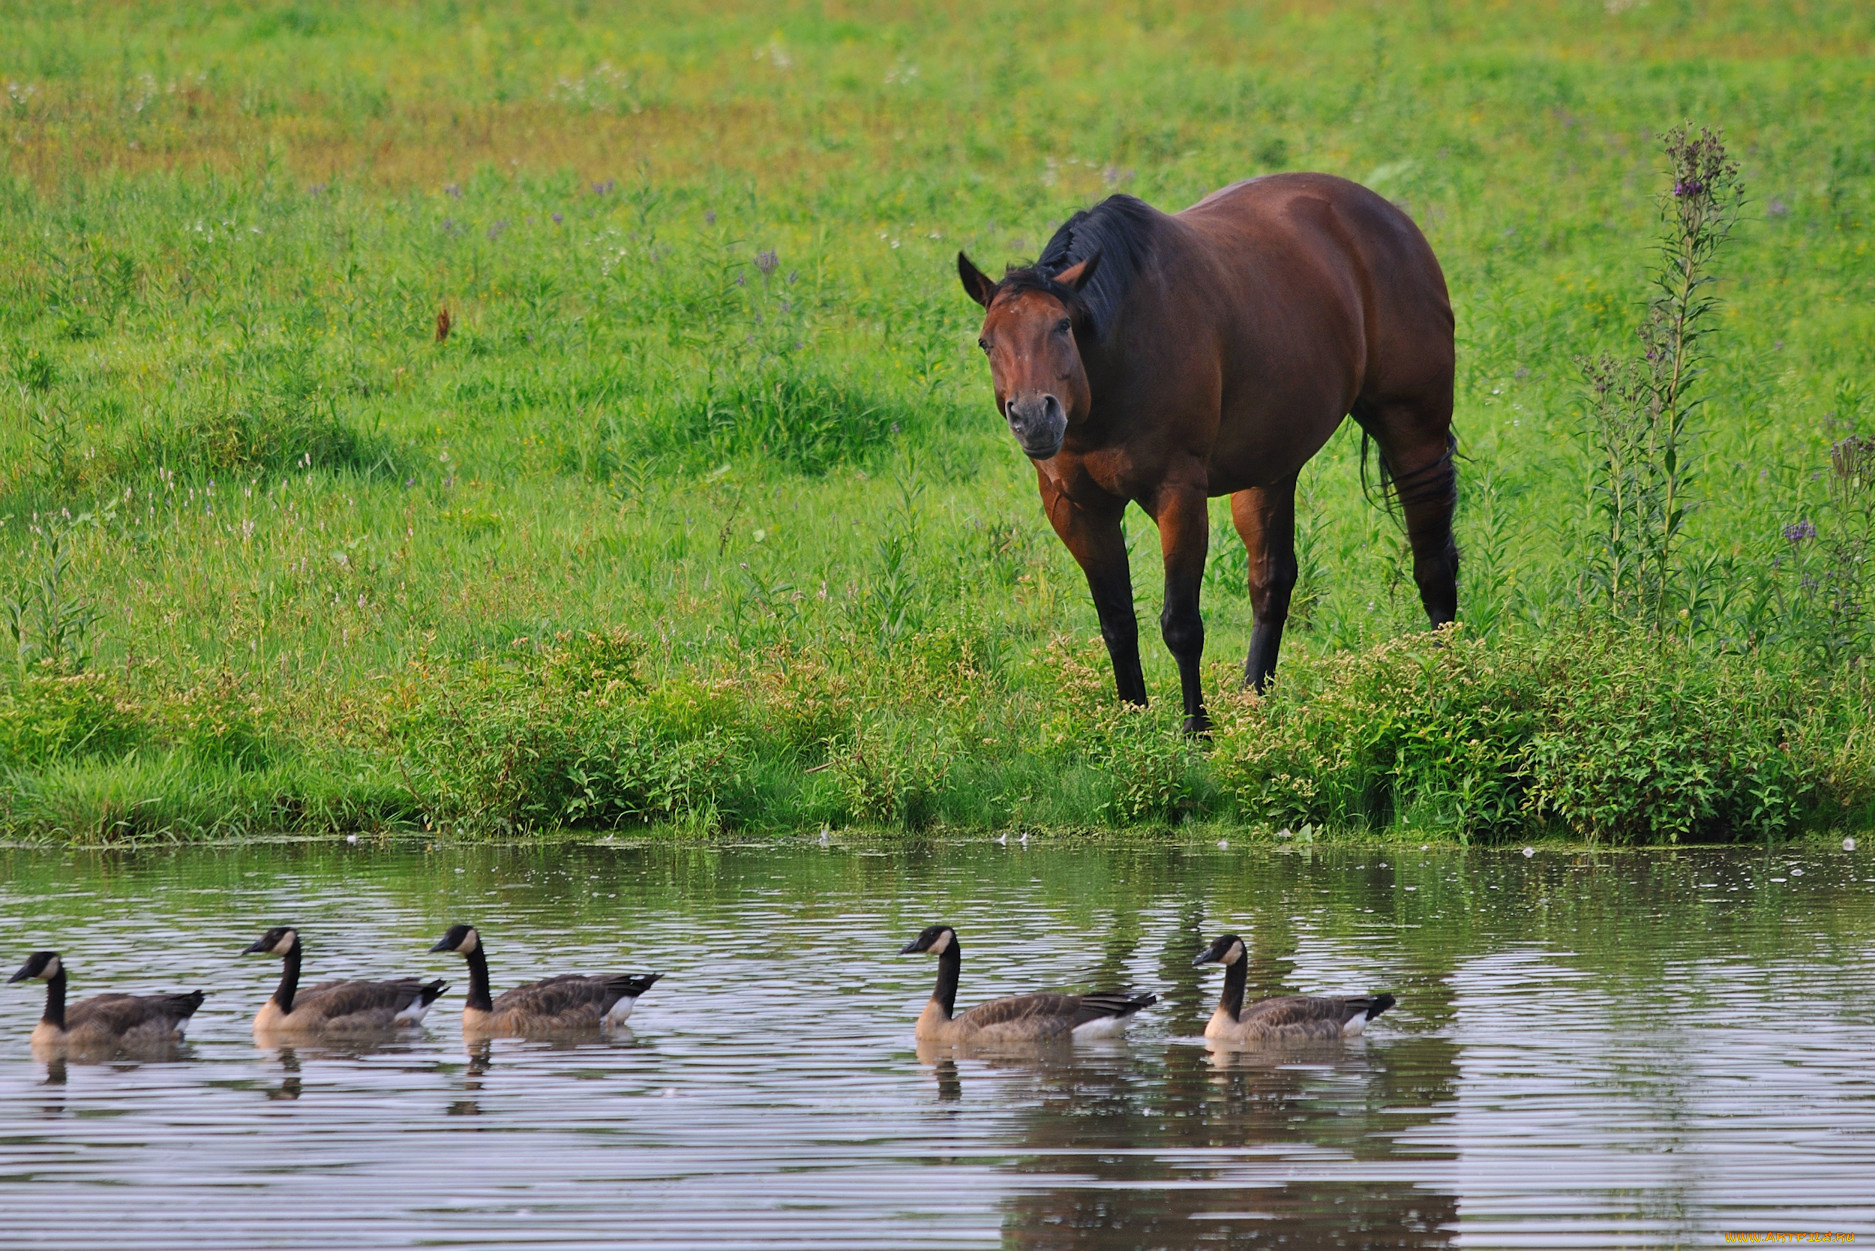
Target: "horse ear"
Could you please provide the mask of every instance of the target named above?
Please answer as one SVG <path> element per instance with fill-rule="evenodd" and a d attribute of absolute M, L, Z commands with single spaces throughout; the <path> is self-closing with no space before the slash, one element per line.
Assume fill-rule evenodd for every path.
<path fill-rule="evenodd" d="M 980 305 L 987 308 L 994 297 L 998 284 L 983 273 L 970 261 L 964 252 L 960 250 L 957 258 L 959 275 L 963 286 L 967 294 Z"/>
<path fill-rule="evenodd" d="M 1076 264 L 1061 271 L 1054 276 L 1055 281 L 1078 293 L 1091 281 L 1099 266 L 1101 253 L 1096 252 Z"/>

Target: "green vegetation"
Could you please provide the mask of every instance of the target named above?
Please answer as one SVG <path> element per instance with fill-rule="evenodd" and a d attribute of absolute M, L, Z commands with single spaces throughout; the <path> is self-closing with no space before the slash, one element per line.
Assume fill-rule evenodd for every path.
<path fill-rule="evenodd" d="M 1867 662 L 1875 610 L 1875 254 L 1875 14 L 1858 4 L 1686 6 L 1662 2 L 1510 6 L 952 6 L 938 10 L 683 5 L 554 11 L 486 6 L 0 5 L 0 622 L 0 831 L 88 841 L 415 825 L 466 831 L 669 822 L 691 827 L 1330 825 L 1654 841 L 1861 827 L 1875 817 L 1875 713 Z M 1208 745 L 1178 737 L 1173 667 L 1148 630 L 1149 712 L 1117 708 L 1080 576 L 1040 515 L 1030 471 L 995 417 L 950 258 L 961 245 L 985 266 L 1034 253 L 1061 217 L 1115 188 L 1173 209 L 1232 179 L 1283 168 L 1329 169 L 1368 182 L 1412 211 L 1444 261 L 1460 319 L 1461 631 L 1427 637 L 1397 522 L 1361 497 L 1357 439 L 1344 429 L 1303 478 L 1302 582 L 1274 697 L 1233 695 L 1250 624 L 1243 555 L 1219 500 L 1205 602 L 1218 736 Z M 1730 240 L 1697 258 L 1716 284 L 1649 287 L 1670 173 L 1657 136 L 1686 119 L 1722 128 L 1746 195 Z M 1576 362 L 1626 357 L 1713 294 L 1664 410 L 1647 368 L 1610 366 L 1618 412 Z M 1639 502 L 1611 509 L 1609 448 L 1641 449 Z M 1143 621 L 1159 599 L 1151 523 L 1132 516 Z M 1640 561 L 1644 606 L 1610 589 L 1616 556 Z M 1611 517 L 1647 532 L 1615 551 Z"/>

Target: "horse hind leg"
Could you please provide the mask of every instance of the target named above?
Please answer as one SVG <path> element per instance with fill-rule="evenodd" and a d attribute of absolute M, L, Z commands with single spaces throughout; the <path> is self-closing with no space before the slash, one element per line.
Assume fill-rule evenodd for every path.
<path fill-rule="evenodd" d="M 1354 415 L 1379 445 L 1383 462 L 1383 491 L 1403 515 L 1414 562 L 1414 578 L 1431 625 L 1436 628 L 1456 619 L 1459 554 L 1453 530 L 1457 480 L 1454 458 L 1455 439 L 1447 422 L 1438 423 L 1436 431 L 1416 432 L 1411 415 L 1382 410 Z"/>
<path fill-rule="evenodd" d="M 1231 495 L 1232 520 L 1248 554 L 1248 578 L 1253 610 L 1253 630 L 1245 666 L 1244 685 L 1262 693 L 1274 672 L 1298 571 L 1295 549 L 1295 505 L 1296 475 L 1270 487 L 1249 488 Z"/>

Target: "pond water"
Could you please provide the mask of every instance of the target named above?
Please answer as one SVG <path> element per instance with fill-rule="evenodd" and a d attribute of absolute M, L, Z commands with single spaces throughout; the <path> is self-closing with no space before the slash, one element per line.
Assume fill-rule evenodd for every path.
<path fill-rule="evenodd" d="M 1343 1247 L 1715 1245 L 1726 1231 L 1875 1231 L 1875 856 L 1830 850 L 1592 854 L 1353 847 L 1258 849 L 934 843 L 892 848 L 834 844 L 464 847 L 300 844 L 118 855 L 0 850 L 0 957 L 8 974 L 36 947 L 65 953 L 76 998 L 102 990 L 209 990 L 182 1054 L 160 1062 L 45 1065 L 27 1047 L 44 996 L 39 983 L 0 987 L 0 1241 L 9 1246 L 227 1248 L 446 1245 L 593 1247 Z M 960 1006 L 1003 992 L 1126 985 L 1161 995 L 1124 1039 L 1040 1055 L 920 1061 L 910 1031 L 936 970 L 898 948 L 936 919 L 956 925 L 965 951 Z M 258 1050 L 248 1025 L 278 976 L 278 961 L 237 954 L 270 924 L 301 926 L 308 977 L 446 975 L 454 985 L 415 1037 L 377 1048 Z M 623 1036 L 573 1045 L 504 1040 L 472 1053 L 461 1042 L 462 961 L 426 949 L 454 921 L 481 926 L 498 990 L 552 971 L 664 971 Z M 1197 1037 L 1219 990 L 1217 969 L 1193 970 L 1190 958 L 1226 928 L 1250 943 L 1252 993 L 1393 991 L 1400 1001 L 1360 1042 L 1286 1053 L 1212 1054 Z"/>

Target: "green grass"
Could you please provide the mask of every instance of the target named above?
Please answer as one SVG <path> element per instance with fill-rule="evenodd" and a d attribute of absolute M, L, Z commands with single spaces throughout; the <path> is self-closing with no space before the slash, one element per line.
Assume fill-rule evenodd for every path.
<path fill-rule="evenodd" d="M 782 829 L 828 824 L 1096 827 L 1323 822 L 1495 836 L 1700 839 L 1864 825 L 1875 813 L 1875 728 L 1864 657 L 1806 646 L 1800 567 L 1782 527 L 1825 512 L 1830 445 L 1875 424 L 1875 16 L 1861 4 L 1405 5 L 642 7 L 0 5 L 0 369 L 0 593 L 38 610 L 0 694 L 0 832 L 100 840 L 399 825 L 489 830 L 570 822 Z M 1427 641 L 1397 523 L 1361 498 L 1357 441 L 1344 429 L 1304 475 L 1303 577 L 1275 700 L 1231 699 L 1249 630 L 1243 556 L 1218 500 L 1205 603 L 1219 737 L 1209 750 L 1178 739 L 1172 664 L 1147 624 L 1148 714 L 1114 709 L 1081 577 L 1041 517 L 1031 471 L 997 420 L 951 257 L 960 245 L 987 267 L 1034 253 L 1058 220 L 1113 188 L 1173 209 L 1236 177 L 1299 167 L 1366 180 L 1415 214 L 1443 260 L 1459 316 L 1463 635 L 1446 649 Z M 1752 202 L 1726 254 L 1687 546 L 1696 594 L 1674 640 L 1639 640 L 1594 621 L 1584 571 L 1593 536 L 1576 356 L 1627 347 L 1644 297 L 1661 163 L 1653 135 L 1684 118 L 1725 127 Z M 1156 538 L 1137 511 L 1128 518 L 1142 622 L 1157 617 Z"/>

